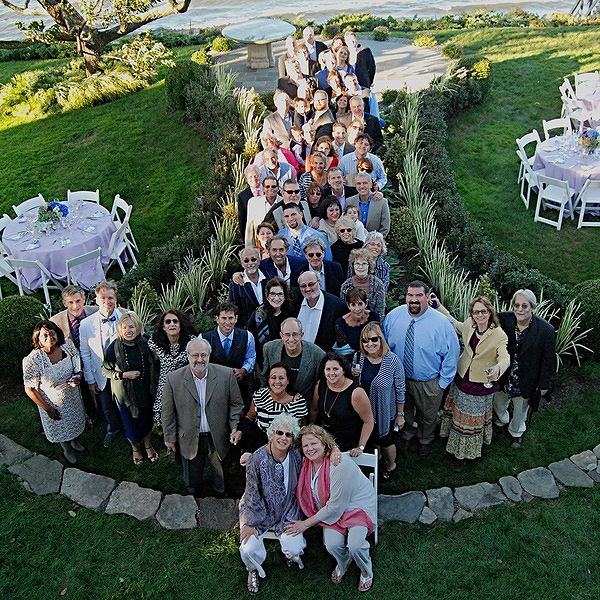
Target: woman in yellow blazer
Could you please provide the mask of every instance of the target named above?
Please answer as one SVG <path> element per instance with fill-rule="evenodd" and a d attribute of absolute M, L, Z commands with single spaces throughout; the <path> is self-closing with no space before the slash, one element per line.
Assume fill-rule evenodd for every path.
<path fill-rule="evenodd" d="M 464 349 L 459 359 L 457 373 L 444 407 L 440 435 L 449 439 L 445 450 L 459 459 L 481 457 L 483 443 L 490 445 L 492 437 L 493 395 L 499 389 L 498 378 L 511 365 L 507 347 L 508 338 L 500 326 L 496 311 L 487 297 L 479 296 L 469 304 L 469 318 L 463 323 L 453 318 L 443 306 L 438 305 L 438 309 L 453 320 L 457 332 L 462 338 Z"/>

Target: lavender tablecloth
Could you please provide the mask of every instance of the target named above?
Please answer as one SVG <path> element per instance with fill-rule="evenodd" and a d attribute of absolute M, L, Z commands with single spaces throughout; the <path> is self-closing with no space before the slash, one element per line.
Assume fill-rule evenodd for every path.
<path fill-rule="evenodd" d="M 597 149 L 596 154 L 581 156 L 580 152 L 572 150 L 576 147 L 576 136 L 557 136 L 544 141 L 537 146 L 534 162 L 534 169 L 545 168 L 547 176 L 567 182 L 576 192 L 580 192 L 587 179 L 600 180 L 600 157 Z"/>
<path fill-rule="evenodd" d="M 21 218 L 16 218 L 4 229 L 2 240 L 12 258 L 40 261 L 57 280 L 66 280 L 66 259 L 72 258 L 102 247 L 102 265 L 107 265 L 109 261 L 107 252 L 111 236 L 116 228 L 110 217 L 110 213 L 103 207 L 91 202 L 81 202 L 72 206 L 66 203 L 70 212 L 66 222 L 73 221 L 67 228 L 59 227 L 48 234 L 42 233 L 29 233 L 32 228 L 31 221 L 37 213 L 37 209 L 28 212 Z M 104 278 L 104 273 L 89 262 L 72 270 L 81 285 L 88 289 Z M 41 276 L 38 269 L 21 269 L 24 285 L 29 289 L 35 289 L 41 286 Z M 37 238 L 39 242 L 36 248 L 27 249 Z"/>

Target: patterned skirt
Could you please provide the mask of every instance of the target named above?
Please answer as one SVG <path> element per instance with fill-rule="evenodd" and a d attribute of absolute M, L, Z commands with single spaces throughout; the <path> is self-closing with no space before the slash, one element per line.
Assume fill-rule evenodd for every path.
<path fill-rule="evenodd" d="M 444 405 L 441 423 L 440 436 L 449 438 L 445 450 L 460 459 L 473 459 L 481 456 L 483 444 L 489 445 L 492 439 L 493 393 L 485 396 L 479 396 L 467 394 L 459 390 L 454 383 Z"/>

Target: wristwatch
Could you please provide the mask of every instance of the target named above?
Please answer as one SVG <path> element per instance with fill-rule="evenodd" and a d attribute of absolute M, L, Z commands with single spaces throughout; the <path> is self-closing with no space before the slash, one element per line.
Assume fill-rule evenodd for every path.
<path fill-rule="evenodd" d="M 363 445 L 359 445 L 358 448 L 362 451 L 364 452 L 365 446 Z"/>
<path fill-rule="evenodd" d="M 403 412 L 397 412 L 396 416 L 398 417 L 402 417 L 406 414 Z"/>

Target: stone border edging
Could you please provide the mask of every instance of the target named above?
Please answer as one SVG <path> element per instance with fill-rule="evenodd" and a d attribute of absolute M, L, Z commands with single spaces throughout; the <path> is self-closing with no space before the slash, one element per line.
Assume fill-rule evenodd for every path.
<path fill-rule="evenodd" d="M 161 492 L 126 481 L 119 482 L 109 477 L 85 472 L 73 467 L 64 467 L 60 462 L 32 452 L 0 433 L 0 465 L 8 465 L 9 472 L 17 476 L 26 490 L 37 495 L 60 494 L 83 507 L 112 514 L 125 514 L 141 521 L 155 519 L 164 529 L 192 529 L 197 527 L 222 531 L 235 527 L 238 522 L 238 501 L 231 499 L 203 498 L 199 499 L 178 494 L 165 495 Z M 411 491 L 398 495 L 379 495 L 379 524 L 391 520 L 412 523 L 417 521 L 429 525 L 438 520 L 458 522 L 473 516 L 476 511 L 509 502 L 531 501 L 534 497 L 557 498 L 563 487 L 581 487 L 590 488 L 600 481 L 600 443 L 592 450 L 587 450 L 549 465 L 526 470 L 515 476 L 504 476 L 495 484 L 485 482 L 455 488 L 454 492 L 448 487 L 419 491 Z"/>

